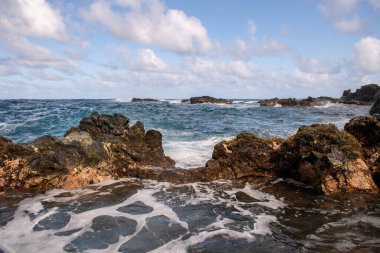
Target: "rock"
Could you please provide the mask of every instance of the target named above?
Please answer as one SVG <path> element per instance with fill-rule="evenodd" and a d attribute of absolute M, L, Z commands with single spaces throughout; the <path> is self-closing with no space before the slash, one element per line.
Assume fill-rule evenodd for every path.
<path fill-rule="evenodd" d="M 380 145 L 380 121 L 378 118 L 371 116 L 360 116 L 352 119 L 345 125 L 344 130 L 353 135 L 361 144 L 363 148 L 374 147 Z"/>
<path fill-rule="evenodd" d="M 353 135 L 360 143 L 363 149 L 364 160 L 370 169 L 373 177 L 377 185 L 380 186 L 380 118 L 372 116 L 360 116 L 352 119 L 345 125 L 344 130 Z"/>
<path fill-rule="evenodd" d="M 209 103 L 227 104 L 231 104 L 233 102 L 230 100 L 224 99 L 211 97 L 209 96 L 202 96 L 200 97 L 191 97 L 190 99 L 190 103 L 192 104 Z"/>
<path fill-rule="evenodd" d="M 13 142 L 9 139 L 3 136 L 0 136 L 0 146 L 1 146 L 8 144 Z"/>
<path fill-rule="evenodd" d="M 132 98 L 131 102 L 159 102 L 159 100 L 150 98 Z"/>
<path fill-rule="evenodd" d="M 253 133 L 241 133 L 234 139 L 230 141 L 223 141 L 215 145 L 212 156 L 213 160 L 208 161 L 206 168 L 211 167 L 220 167 L 222 171 L 233 171 L 235 178 L 239 178 L 257 176 L 271 176 L 273 171 L 273 164 L 271 160 L 273 153 L 278 149 L 279 145 L 282 141 L 281 139 L 270 139 L 268 140 L 256 137 Z"/>
<path fill-rule="evenodd" d="M 380 116 L 380 91 L 378 92 L 377 93 L 375 97 L 375 101 L 370 110 L 370 114 L 372 115 L 376 115 L 376 114 Z"/>
<path fill-rule="evenodd" d="M 317 97 L 319 98 L 307 97 L 309 98 L 299 100 L 294 98 L 290 98 L 282 99 L 276 98 L 264 100 L 259 101 L 260 106 L 282 106 L 286 107 L 297 106 L 322 106 L 327 104 L 328 103 L 334 103 L 338 100 L 330 97 Z"/>
<path fill-rule="evenodd" d="M 366 85 L 363 85 L 363 86 L 352 93 L 351 90 L 346 90 L 344 91 L 342 96 L 339 101 L 342 103 L 349 104 L 366 105 L 370 105 L 375 102 L 375 95 L 380 91 L 380 87 L 376 84 L 370 84 Z"/>
<path fill-rule="evenodd" d="M 326 125 L 318 124 L 308 126 L 301 126 L 297 133 L 289 138 L 282 144 L 277 168 L 279 175 L 295 179 L 312 186 L 327 195 L 349 192 L 377 192 L 377 187 L 372 179 L 370 170 L 362 159 L 362 153 L 360 144 L 355 138 L 346 132 L 338 130 L 335 126 L 330 124 Z"/>
<path fill-rule="evenodd" d="M 28 144 L 14 144 L 6 138 L 1 138 L 0 149 L 0 191 L 6 189 L 17 189 L 41 192 L 54 188 L 72 188 L 83 187 L 89 184 L 97 183 L 110 178 L 117 178 L 126 176 L 136 169 L 140 169 L 145 166 L 158 166 L 162 168 L 174 167 L 175 162 L 164 154 L 162 146 L 162 136 L 157 130 L 150 130 L 145 133 L 144 126 L 141 122 L 137 122 L 133 127 L 129 128 L 129 119 L 121 114 L 109 115 L 101 115 L 94 113 L 89 117 L 84 118 L 77 127 L 71 128 L 65 135 L 64 139 L 48 136 L 43 136 Z"/>

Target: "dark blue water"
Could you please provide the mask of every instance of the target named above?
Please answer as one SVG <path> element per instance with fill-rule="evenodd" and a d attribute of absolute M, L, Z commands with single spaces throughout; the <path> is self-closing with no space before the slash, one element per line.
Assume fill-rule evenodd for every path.
<path fill-rule="evenodd" d="M 380 203 L 377 196 L 360 195 L 339 199 L 317 195 L 308 186 L 292 180 L 281 179 L 268 181 L 263 179 L 254 183 L 223 181 L 177 185 L 146 180 L 124 179 L 91 186 L 87 189 L 69 190 L 54 190 L 35 196 L 18 193 L 0 197 L 0 252 L 13 253 L 39 252 L 43 253 L 62 252 L 111 252 L 210 253 L 271 252 L 380 252 Z M 90 115 L 94 111 L 107 114 L 122 113 L 129 117 L 132 124 L 138 120 L 142 121 L 147 129 L 154 128 L 163 132 L 165 152 L 175 159 L 180 167 L 194 167 L 202 165 L 211 155 L 213 145 L 223 139 L 230 138 L 243 131 L 252 132 L 263 137 L 287 137 L 296 131 L 299 126 L 315 123 L 334 123 L 341 129 L 351 117 L 367 114 L 369 107 L 335 104 L 330 104 L 323 107 L 299 107 L 289 108 L 259 107 L 255 101 L 236 101 L 231 105 L 199 105 L 181 104 L 178 100 L 163 101 L 155 103 L 131 103 L 120 100 L 1 100 L 0 105 L 0 135 L 4 135 L 17 142 L 28 142 L 39 136 L 48 134 L 60 137 L 71 127 L 77 125 L 82 118 Z"/>

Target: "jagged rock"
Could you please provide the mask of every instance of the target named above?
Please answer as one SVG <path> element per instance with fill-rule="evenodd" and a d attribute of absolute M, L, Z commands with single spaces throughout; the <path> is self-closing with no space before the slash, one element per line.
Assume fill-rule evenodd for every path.
<path fill-rule="evenodd" d="M 328 97 L 317 97 L 319 98 L 308 97 L 308 98 L 299 100 L 294 98 L 279 99 L 279 98 L 268 99 L 259 101 L 260 106 L 282 106 L 286 107 L 297 106 L 322 106 L 328 103 L 333 103 L 337 102 L 337 99 L 332 98 Z"/>
<path fill-rule="evenodd" d="M 316 189 L 328 195 L 337 193 L 348 192 L 377 192 L 377 188 L 372 178 L 371 173 L 367 166 L 362 159 L 362 153 L 360 144 L 355 138 L 346 132 L 338 130 L 334 125 L 329 124 L 327 125 L 316 124 L 309 126 L 301 126 L 297 133 L 286 140 L 281 146 L 278 165 L 278 174 L 287 177 L 293 178 L 310 185 Z"/>
<path fill-rule="evenodd" d="M 200 97 L 191 97 L 190 99 L 190 103 L 192 104 L 209 103 L 227 104 L 231 104 L 233 102 L 230 100 L 224 99 L 211 97 L 209 96 L 202 96 Z"/>
<path fill-rule="evenodd" d="M 157 102 L 160 100 L 149 98 L 132 98 L 131 102 Z"/>
<path fill-rule="evenodd" d="M 26 189 L 39 192 L 54 188 L 75 188 L 102 181 L 109 178 L 116 178 L 128 175 L 128 171 L 146 166 L 158 166 L 162 168 L 174 167 L 174 161 L 165 155 L 162 146 L 162 136 L 158 131 L 150 130 L 145 133 L 144 127 L 141 122 L 137 122 L 133 127 L 129 128 L 129 119 L 121 114 L 109 115 L 100 115 L 94 112 L 90 117 L 84 118 L 77 127 L 71 128 L 65 135 L 64 139 L 48 136 L 43 136 L 28 144 L 15 144 L 5 138 L 0 138 L 0 191 L 6 189 Z"/>
<path fill-rule="evenodd" d="M 370 105 L 375 102 L 375 96 L 380 90 L 380 86 L 376 84 L 367 84 L 369 85 L 364 85 L 362 86 L 354 92 L 351 92 L 351 90 L 345 90 L 340 100 L 341 103 L 349 104 L 366 105 Z"/>
<path fill-rule="evenodd" d="M 222 171 L 232 171 L 235 178 L 239 178 L 257 176 L 268 176 L 272 175 L 273 169 L 273 164 L 271 160 L 273 153 L 279 148 L 279 144 L 284 140 L 280 139 L 269 139 L 269 140 L 256 137 L 253 133 L 240 133 L 237 137 L 230 141 L 223 141 L 215 145 L 212 156 L 213 160 L 208 161 L 206 168 L 211 167 L 220 167 Z"/>
<path fill-rule="evenodd" d="M 375 101 L 370 110 L 370 114 L 373 115 L 379 115 L 380 117 L 380 91 L 378 92 L 377 93 L 375 97 Z"/>
<path fill-rule="evenodd" d="M 345 125 L 344 130 L 353 135 L 360 143 L 363 149 L 364 160 L 372 172 L 373 177 L 377 185 L 380 186 L 380 118 L 372 116 L 360 116 L 352 119 Z"/>

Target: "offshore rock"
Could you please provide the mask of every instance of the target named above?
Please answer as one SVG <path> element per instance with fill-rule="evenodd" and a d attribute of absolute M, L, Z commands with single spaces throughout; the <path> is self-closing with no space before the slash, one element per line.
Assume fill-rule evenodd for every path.
<path fill-rule="evenodd" d="M 338 130 L 334 125 L 329 124 L 325 125 L 319 124 L 308 126 L 304 126 L 300 127 L 297 133 L 286 140 L 281 146 L 281 151 L 279 156 L 278 171 L 279 175 L 295 179 L 310 185 L 327 195 L 350 192 L 368 192 L 373 193 L 378 191 L 377 187 L 372 179 L 371 172 L 362 159 L 362 153 L 360 144 L 355 138 L 346 132 Z"/>
<path fill-rule="evenodd" d="M 360 116 L 352 119 L 345 125 L 344 130 L 353 135 L 360 143 L 363 149 L 363 153 L 364 159 L 366 163 L 370 169 L 373 177 L 377 185 L 380 186 L 380 116 Z"/>
<path fill-rule="evenodd" d="M 209 103 L 227 104 L 231 104 L 233 102 L 230 100 L 220 98 L 216 98 L 208 96 L 202 96 L 200 97 L 191 97 L 190 99 L 190 103 L 192 104 Z"/>
<path fill-rule="evenodd" d="M 84 118 L 78 126 L 69 130 L 63 139 L 49 136 L 43 136 L 28 144 L 15 144 L 3 137 L 0 138 L 0 191 L 11 189 L 27 190 L 41 192 L 54 188 L 76 188 L 103 181 L 107 179 L 125 177 L 132 170 L 146 166 L 158 166 L 165 169 L 174 166 L 174 161 L 165 155 L 162 146 L 162 136 L 158 131 L 152 130 L 145 132 L 143 124 L 139 122 L 129 128 L 129 119 L 121 114 L 109 115 L 101 115 L 94 113 L 89 117 Z"/>
<path fill-rule="evenodd" d="M 207 161 L 206 168 L 212 168 L 215 170 L 220 168 L 220 171 L 227 172 L 227 174 L 233 172 L 234 177 L 238 179 L 246 177 L 251 177 L 272 176 L 273 168 L 274 166 L 272 160 L 273 154 L 279 149 L 280 143 L 284 140 L 280 139 L 264 139 L 256 137 L 253 133 L 240 133 L 237 137 L 230 141 L 223 141 L 215 145 L 211 160 Z"/>
<path fill-rule="evenodd" d="M 375 102 L 375 97 L 378 92 L 380 92 L 380 86 L 376 84 L 367 84 L 369 85 L 364 85 L 358 89 L 354 92 L 353 91 L 352 93 L 350 89 L 344 91 L 340 100 L 341 103 L 349 104 L 366 105 L 373 105 L 371 104 Z"/>
<path fill-rule="evenodd" d="M 328 103 L 333 103 L 337 102 L 337 99 L 332 98 L 328 97 L 317 97 L 319 98 L 308 97 L 308 98 L 299 100 L 294 98 L 289 98 L 281 99 L 277 98 L 262 100 L 258 102 L 261 106 L 282 106 L 286 107 L 299 106 L 322 106 L 327 104 Z"/>

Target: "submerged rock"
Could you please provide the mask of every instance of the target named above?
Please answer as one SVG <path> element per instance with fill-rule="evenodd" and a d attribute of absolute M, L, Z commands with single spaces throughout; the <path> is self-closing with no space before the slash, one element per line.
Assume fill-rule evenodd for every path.
<path fill-rule="evenodd" d="M 353 91 L 352 93 L 350 89 L 344 91 L 340 100 L 341 103 L 349 104 L 366 105 L 370 105 L 375 102 L 375 96 L 380 90 L 380 86 L 376 84 L 367 84 L 369 85 L 364 85 L 362 86 L 354 92 Z"/>
<path fill-rule="evenodd" d="M 54 188 L 76 188 L 103 181 L 110 178 L 117 178 L 127 176 L 130 170 L 146 166 L 158 166 L 162 168 L 174 167 L 175 162 L 164 154 L 162 146 L 162 136 L 158 131 L 152 130 L 145 132 L 143 124 L 138 122 L 130 128 L 128 118 L 121 114 L 109 115 L 101 115 L 94 113 L 89 117 L 84 118 L 77 127 L 71 128 L 65 135 L 64 139 L 48 136 L 43 136 L 28 144 L 15 144 L 4 138 L 0 138 L 0 190 L 13 189 L 29 190 L 39 192 Z"/>
<path fill-rule="evenodd" d="M 330 124 L 326 125 L 318 124 L 300 127 L 296 134 L 288 138 L 281 146 L 281 150 L 278 163 L 278 174 L 287 177 L 295 179 L 310 185 L 327 195 L 338 193 L 351 192 L 377 192 L 377 188 L 371 176 L 371 172 L 363 160 L 361 147 L 358 141 L 352 136 L 346 132 L 338 130 L 335 126 Z"/>
<path fill-rule="evenodd" d="M 334 103 L 338 100 L 330 97 L 317 97 L 319 98 L 307 97 L 309 98 L 299 100 L 294 98 L 289 98 L 281 99 L 277 98 L 262 100 L 258 102 L 261 106 L 282 106 L 286 107 L 297 106 L 322 106 L 327 104 L 328 103 Z"/>
<path fill-rule="evenodd" d="M 230 100 L 220 98 L 216 98 L 208 96 L 202 96 L 200 97 L 191 97 L 190 99 L 190 103 L 192 104 L 209 103 L 227 104 L 231 104 L 233 102 Z"/>

